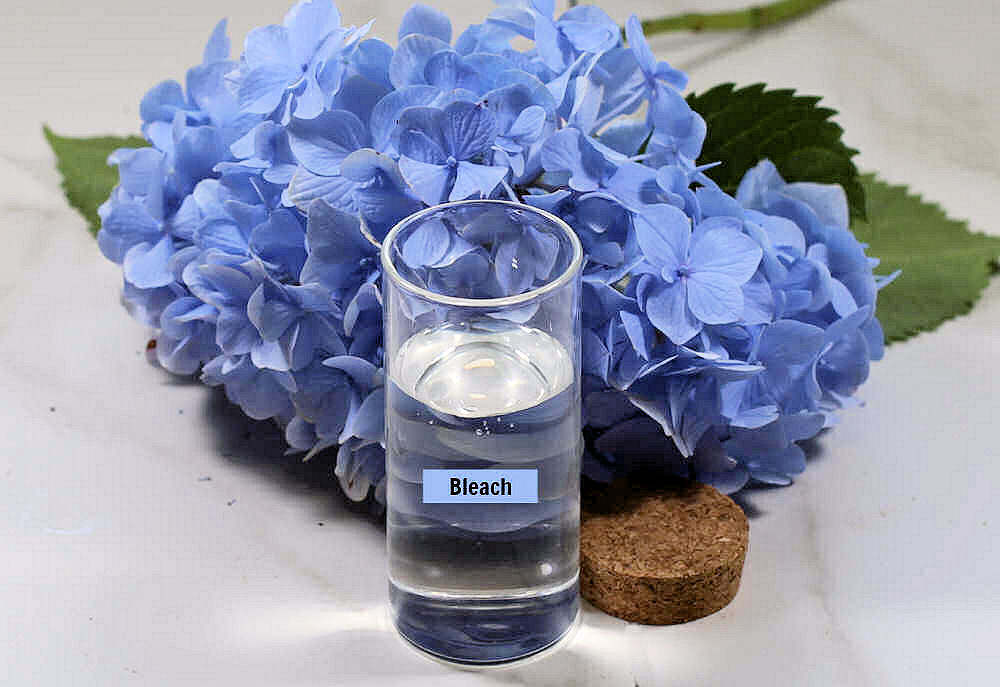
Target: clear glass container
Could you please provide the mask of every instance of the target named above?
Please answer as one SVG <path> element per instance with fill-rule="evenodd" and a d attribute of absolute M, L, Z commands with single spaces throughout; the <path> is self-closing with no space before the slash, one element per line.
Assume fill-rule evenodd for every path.
<path fill-rule="evenodd" d="M 447 660 L 469 663 L 499 663 L 524 657 L 550 646 L 568 631 L 578 612 L 579 475 L 581 450 L 580 333 L 581 244 L 569 225 L 547 212 L 507 201 L 475 200 L 438 205 L 405 219 L 386 236 L 382 248 L 387 394 L 386 421 L 388 574 L 393 618 L 398 631 L 415 646 Z"/>

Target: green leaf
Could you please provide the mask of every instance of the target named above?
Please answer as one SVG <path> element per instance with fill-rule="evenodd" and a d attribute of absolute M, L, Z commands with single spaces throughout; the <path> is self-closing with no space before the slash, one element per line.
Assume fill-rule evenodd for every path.
<path fill-rule="evenodd" d="M 63 188 L 70 204 L 80 212 L 88 222 L 92 234 L 96 235 L 100 227 L 97 209 L 108 197 L 111 191 L 118 182 L 118 170 L 107 164 L 107 158 L 114 150 L 124 147 L 136 148 L 149 145 L 144 139 L 136 136 L 124 137 L 71 138 L 59 136 L 43 126 L 45 136 L 57 158 L 57 166 L 63 178 Z"/>
<path fill-rule="evenodd" d="M 884 328 L 887 342 L 901 341 L 922 331 L 931 331 L 947 319 L 969 312 L 992 276 L 997 272 L 997 259 L 1000 255 L 1000 238 L 968 231 L 966 222 L 949 218 L 939 206 L 926 202 L 903 186 L 892 186 L 867 173 L 860 178 L 868 200 L 868 221 L 856 220 L 851 227 L 859 240 L 869 244 L 868 253 L 881 259 L 878 271 L 885 274 L 900 268 L 903 275 L 878 294 L 877 314 Z"/>
<path fill-rule="evenodd" d="M 722 161 L 706 173 L 726 191 L 733 194 L 746 171 L 766 157 L 773 162 L 787 181 L 806 181 L 841 184 L 846 191 L 852 217 L 865 218 L 866 212 L 865 190 L 858 180 L 859 174 L 852 160 L 858 151 L 845 145 L 842 140 L 843 129 L 831 119 L 837 111 L 819 105 L 820 97 L 797 95 L 790 89 L 767 90 L 765 84 L 756 84 L 737 89 L 734 84 L 728 83 L 688 97 L 690 106 L 705 118 L 708 130 L 700 161 L 704 163 Z"/>

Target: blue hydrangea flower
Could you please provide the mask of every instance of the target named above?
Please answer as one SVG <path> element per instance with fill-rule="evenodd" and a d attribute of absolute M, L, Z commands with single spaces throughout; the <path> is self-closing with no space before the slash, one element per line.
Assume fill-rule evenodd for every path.
<path fill-rule="evenodd" d="M 307 284 L 299 286 L 283 285 L 269 279 L 262 282 L 249 297 L 246 307 L 247 317 L 257 330 L 260 339 L 254 342 L 250 352 L 254 364 L 259 367 L 283 371 L 300 369 L 308 365 L 318 354 L 346 354 L 339 313 L 331 309 L 332 304 L 328 291 L 317 285 Z"/>
<path fill-rule="evenodd" d="M 161 334 L 157 340 L 156 352 L 159 363 L 166 369 L 176 374 L 188 375 L 196 373 L 201 365 L 219 354 L 219 349 L 215 341 L 215 323 L 218 313 L 214 307 L 194 297 L 186 296 L 172 301 L 163 311 L 160 322 Z"/>
<path fill-rule="evenodd" d="M 455 102 L 442 109 L 425 107 L 412 107 L 402 111 L 397 128 L 395 146 L 400 153 L 399 170 L 419 200 L 431 205 L 447 200 L 460 200 L 475 196 L 489 196 L 508 173 L 508 167 L 478 162 L 494 143 L 498 133 L 496 120 L 493 114 L 483 106 L 466 102 Z"/>
<path fill-rule="evenodd" d="M 267 115 L 277 112 L 281 124 L 287 124 L 293 116 L 302 119 L 313 119 L 321 114 L 332 96 L 339 89 L 345 72 L 343 57 L 371 27 L 365 26 L 358 29 L 341 27 L 339 12 L 331 0 L 307 0 L 294 6 L 286 16 L 283 24 L 254 29 L 247 37 L 240 66 L 229 76 L 238 86 L 240 107 L 246 112 Z"/>
<path fill-rule="evenodd" d="M 214 358 L 204 365 L 202 372 L 202 380 L 209 386 L 223 385 L 228 399 L 239 406 L 249 417 L 259 420 L 274 418 L 288 422 L 295 415 L 289 394 L 296 389 L 295 380 L 289 372 L 256 367 L 248 355 L 229 356 L 224 354 Z"/>
<path fill-rule="evenodd" d="M 681 211 L 669 205 L 660 204 L 648 207 L 645 213 L 635 217 L 637 238 L 649 270 L 638 279 L 636 290 L 639 305 L 656 327 L 675 343 L 684 343 L 700 332 L 703 324 L 724 324 L 738 321 L 743 314 L 744 299 L 741 287 L 755 274 L 763 253 L 756 243 L 742 232 L 742 224 L 730 218 L 711 218 L 702 222 L 692 232 L 690 219 Z"/>
<path fill-rule="evenodd" d="M 291 447 L 309 456 L 337 446 L 335 475 L 349 498 L 385 497 L 383 308 L 378 244 L 394 224 L 431 204 L 469 198 L 510 198 L 553 212 L 573 226 L 585 250 L 581 312 L 584 415 L 588 428 L 587 474 L 604 479 L 632 470 L 655 470 L 708 482 L 730 493 L 749 483 L 788 484 L 806 465 L 800 442 L 834 424 L 883 352 L 883 334 L 875 313 L 878 292 L 896 276 L 874 276 L 877 263 L 851 233 L 845 193 L 838 185 L 786 182 L 766 159 L 747 173 L 733 198 L 704 174 L 716 161 L 699 159 L 707 125 L 682 96 L 688 77 L 653 55 L 636 17 L 629 17 L 624 45 L 618 27 L 601 9 L 577 6 L 556 17 L 553 0 L 505 0 L 483 21 L 455 35 L 447 15 L 417 4 L 403 16 L 394 45 L 366 36 L 370 26 L 344 27 L 331 0 L 301 0 L 280 24 L 252 30 L 238 60 L 232 60 L 224 20 L 215 27 L 198 65 L 188 70 L 184 85 L 169 80 L 152 87 L 139 105 L 147 148 L 114 151 L 121 181 L 100 209 L 99 249 L 123 269 L 123 302 L 134 317 L 157 331 L 157 357 L 163 368 L 217 385 L 252 418 L 276 420 Z M 498 296 L 519 293 L 551 278 L 556 259 L 552 239 L 530 228 L 513 231 L 486 217 L 462 240 L 438 225 L 426 224 L 403 242 L 401 268 L 427 288 L 485 288 Z M 440 311 L 403 299 L 404 312 L 428 326 L 440 321 Z"/>

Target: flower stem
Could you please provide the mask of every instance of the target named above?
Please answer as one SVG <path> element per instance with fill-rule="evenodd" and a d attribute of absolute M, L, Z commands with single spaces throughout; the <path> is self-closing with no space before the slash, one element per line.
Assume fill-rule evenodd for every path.
<path fill-rule="evenodd" d="M 502 180 L 501 182 L 504 189 L 508 195 L 511 201 L 518 203 L 522 202 L 520 197 L 509 184 L 506 180 Z"/>
<path fill-rule="evenodd" d="M 711 13 L 687 13 L 641 21 L 645 35 L 675 31 L 704 31 L 761 29 L 796 19 L 814 11 L 834 0 L 777 0 L 767 4 L 752 6 L 744 9 Z"/>

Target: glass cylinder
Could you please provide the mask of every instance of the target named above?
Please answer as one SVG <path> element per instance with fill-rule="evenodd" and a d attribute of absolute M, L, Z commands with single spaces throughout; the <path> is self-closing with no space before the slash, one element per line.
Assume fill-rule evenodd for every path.
<path fill-rule="evenodd" d="M 498 663 L 524 657 L 550 646 L 568 631 L 578 611 L 579 481 L 581 452 L 580 330 L 581 244 L 571 228 L 555 216 L 529 206 L 498 200 L 471 200 L 435 206 L 404 219 L 388 235 L 382 245 L 387 400 L 386 421 L 388 575 L 393 619 L 399 632 L 419 648 L 448 660 L 469 663 Z"/>

